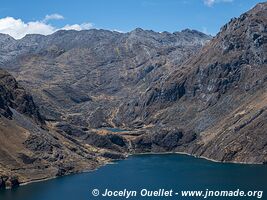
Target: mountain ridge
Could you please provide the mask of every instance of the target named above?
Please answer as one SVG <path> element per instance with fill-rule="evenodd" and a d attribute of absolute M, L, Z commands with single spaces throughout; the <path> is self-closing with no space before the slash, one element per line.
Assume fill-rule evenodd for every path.
<path fill-rule="evenodd" d="M 99 29 L 94 28 L 86 30 L 79 30 L 81 31 L 75 30 L 57 30 L 57 31 L 53 33 L 48 35 L 38 34 L 26 34 L 23 38 L 17 39 L 14 38 L 8 34 L 2 33 L 0 33 L 0 37 L 4 37 L 13 39 L 14 40 L 23 40 L 25 36 L 26 38 L 29 37 L 33 36 L 40 37 L 49 37 L 54 34 L 58 34 L 66 32 L 91 32 L 100 31 L 109 32 L 113 32 L 121 34 L 129 34 L 133 32 L 146 32 L 162 34 L 177 34 L 185 32 L 189 33 L 193 33 L 203 35 L 204 33 L 195 29 L 188 29 L 190 28 L 183 29 L 180 31 L 168 32 L 170 31 L 161 31 L 163 32 L 158 31 L 145 29 L 139 27 L 127 32 L 122 32 L 114 30 L 102 29 L 101 28 Z M 210 34 L 209 36 L 211 36 Z"/>
<path fill-rule="evenodd" d="M 18 41 L 7 42 L 0 51 L 0 67 L 7 69 L 27 91 L 31 93 L 41 115 L 46 123 L 46 130 L 41 130 L 38 124 L 29 122 L 27 117 L 17 112 L 16 107 L 10 109 L 14 116 L 11 121 L 3 117 L 5 123 L 12 124 L 28 130 L 28 134 L 15 127 L 12 134 L 21 133 L 25 141 L 18 141 L 23 151 L 29 150 L 32 152 L 24 152 L 24 166 L 28 166 L 27 162 L 36 159 L 31 153 L 36 151 L 41 158 L 40 165 L 49 164 L 48 171 L 54 176 L 80 171 L 88 167 L 92 169 L 114 159 L 124 159 L 128 154 L 161 152 L 181 152 L 222 162 L 255 163 L 267 163 L 267 139 L 266 135 L 267 103 L 266 87 L 267 75 L 267 33 L 267 3 L 260 3 L 251 10 L 232 20 L 221 28 L 220 32 L 213 38 L 195 31 L 185 30 L 174 34 L 153 32 L 137 29 L 129 33 L 93 30 L 83 32 L 61 31 L 49 36 L 30 35 Z M 30 163 L 35 176 L 39 177 L 37 165 Z M 22 171 L 18 170 L 21 181 L 29 180 Z M 35 133 L 41 133 L 49 142 L 47 143 Z M 75 169 L 73 160 L 82 160 Z M 11 155 L 16 160 L 21 160 L 21 155 Z M 5 130 L 0 135 L 6 138 Z M 110 128 L 119 129 L 114 131 Z"/>
<path fill-rule="evenodd" d="M 159 123 L 157 129 L 167 129 L 167 127 L 174 127 L 182 129 L 186 132 L 194 132 L 197 136 L 189 147 L 177 146 L 175 151 L 187 151 L 188 153 L 211 158 L 215 160 L 225 161 L 246 162 L 252 163 L 267 159 L 264 153 L 265 129 L 264 121 L 266 117 L 266 30 L 267 8 L 266 3 L 257 5 L 255 8 L 228 23 L 217 36 L 212 39 L 197 55 L 187 60 L 180 69 L 171 74 L 164 81 L 160 81 L 147 91 L 137 102 L 146 102 L 143 106 L 135 108 L 137 114 L 146 125 Z M 132 109 L 128 106 L 121 111 L 122 118 L 127 119 L 127 111 Z M 153 140 L 153 136 L 147 135 L 142 136 L 149 142 Z M 262 147 L 260 153 L 255 148 L 254 143 Z M 135 118 L 129 118 L 128 124 L 132 122 Z M 254 123 L 264 124 L 258 127 Z M 215 140 L 209 139 L 209 144 L 206 144 L 208 138 L 212 138 Z M 257 141 L 260 135 L 262 142 Z M 245 134 L 249 141 L 244 140 Z M 250 134 L 246 129 L 250 127 Z M 237 141 L 236 137 L 241 137 Z M 224 124 L 220 123 L 224 120 Z"/>

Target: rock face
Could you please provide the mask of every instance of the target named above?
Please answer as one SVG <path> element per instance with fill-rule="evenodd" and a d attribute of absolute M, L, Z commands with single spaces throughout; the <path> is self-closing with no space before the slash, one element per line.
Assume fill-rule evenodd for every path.
<path fill-rule="evenodd" d="M 7 118 L 12 119 L 12 113 L 10 109 L 11 108 L 15 109 L 19 112 L 24 114 L 30 117 L 40 124 L 44 124 L 44 120 L 41 117 L 39 112 L 31 96 L 21 87 L 18 84 L 14 78 L 4 70 L 0 70 L 0 110 L 0 114 L 6 117 Z"/>
<path fill-rule="evenodd" d="M 28 35 L 17 41 L 9 36 L 0 34 L 0 66 L 10 72 L 16 79 L 2 69 L 0 72 L 0 187 L 12 186 L 22 182 L 63 175 L 87 169 L 93 169 L 111 160 L 124 158 L 129 153 L 156 152 L 184 152 L 221 161 L 259 163 L 267 163 L 267 138 L 266 134 L 267 106 L 266 82 L 267 78 L 266 54 L 267 50 L 267 3 L 262 3 L 224 26 L 216 37 L 212 38 L 202 33 L 188 29 L 181 32 L 170 33 L 166 32 L 160 33 L 138 29 L 128 33 L 121 33 L 102 30 L 76 31 L 59 31 L 49 36 L 35 35 Z M 109 127 L 118 128 L 113 130 Z"/>
<path fill-rule="evenodd" d="M 259 4 L 250 11 L 233 20 L 224 26 L 219 34 L 214 38 L 195 56 L 185 62 L 174 72 L 165 79 L 157 82 L 153 85 L 140 97 L 138 97 L 121 107 L 119 114 L 125 123 L 135 126 L 135 120 L 143 121 L 146 126 L 150 125 L 154 125 L 163 130 L 172 127 L 182 129 L 186 132 L 193 132 L 196 134 L 195 141 L 174 148 L 175 151 L 185 151 L 189 153 L 222 161 L 251 162 L 264 162 L 267 158 L 267 137 L 266 133 L 267 99 L 266 87 L 267 75 L 267 3 Z M 143 135 L 140 138 L 146 140 L 147 136 Z"/>
<path fill-rule="evenodd" d="M 162 79 L 174 70 L 175 67 L 197 51 L 211 38 L 204 34 L 196 31 L 186 30 L 172 34 L 167 32 L 160 33 L 138 29 L 125 34 L 103 30 L 73 31 L 59 31 L 49 36 L 35 35 L 28 35 L 20 40 L 10 42 L 11 39 L 4 35 L 0 36 L 1 43 L 6 43 L 0 51 L 1 52 L 0 59 L 6 61 L 0 66 L 6 69 L 14 75 L 21 85 L 25 86 L 32 94 L 42 114 L 46 120 L 53 121 L 66 121 L 75 125 L 93 128 L 97 128 L 105 126 L 114 126 L 113 118 L 116 114 L 117 108 L 124 99 L 144 92 L 149 85 L 158 79 Z"/>
<path fill-rule="evenodd" d="M 49 128 L 49 124 L 45 122 L 39 112 L 39 108 L 35 104 L 32 97 L 10 74 L 3 70 L 0 70 L 0 158 L 0 189 L 5 188 L 12 188 L 17 187 L 20 183 L 65 175 L 71 173 L 81 171 L 87 169 L 93 169 L 107 162 L 111 159 L 106 157 L 101 149 L 97 149 L 95 144 L 92 145 L 80 142 L 73 138 L 69 138 L 63 134 L 58 133 Z M 81 130 L 83 136 L 89 137 L 93 138 L 93 134 L 84 132 L 84 130 Z M 122 145 L 118 139 L 114 139 L 114 143 Z M 124 157 L 122 153 L 118 152 L 118 156 Z M 112 145 L 112 139 L 109 144 Z M 75 136 L 81 136 L 76 134 Z"/>

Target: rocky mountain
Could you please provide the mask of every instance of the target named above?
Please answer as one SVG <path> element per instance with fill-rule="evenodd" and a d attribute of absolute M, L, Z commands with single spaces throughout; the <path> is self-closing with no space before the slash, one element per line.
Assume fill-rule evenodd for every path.
<path fill-rule="evenodd" d="M 21 183 L 45 179 L 80 171 L 93 169 L 107 162 L 114 158 L 123 158 L 124 154 L 114 154 L 112 150 L 108 151 L 96 147 L 83 142 L 79 142 L 63 133 L 54 131 L 49 127 L 49 123 L 45 122 L 39 112 L 39 108 L 35 104 L 32 97 L 10 74 L 3 70 L 0 70 L 0 189 L 4 188 L 15 187 Z M 117 139 L 110 134 L 108 138 L 100 139 L 91 134 L 91 137 L 86 137 L 87 140 L 94 139 L 97 143 L 97 139 L 112 147 L 112 141 Z M 115 151 L 116 143 L 113 148 Z M 117 148 L 119 152 L 122 149 Z"/>
<path fill-rule="evenodd" d="M 113 121 L 108 117 L 117 111 L 115 110 L 123 99 L 128 98 L 134 94 L 143 92 L 151 83 L 171 73 L 173 68 L 198 50 L 205 43 L 211 38 L 199 32 L 188 30 L 171 34 L 166 32 L 159 33 L 137 29 L 129 33 L 121 33 L 102 30 L 76 31 L 59 31 L 49 36 L 35 35 L 28 35 L 21 40 L 15 41 L 6 35 L 2 35 L 1 60 L 6 62 L 1 66 L 13 74 L 20 83 L 32 93 L 45 119 L 56 121 L 66 120 L 75 123 L 80 122 L 82 126 L 95 128 L 105 126 L 113 126 Z"/>
<path fill-rule="evenodd" d="M 114 126 L 112 119 L 115 115 L 118 107 L 124 99 L 142 92 L 149 84 L 171 72 L 174 64 L 180 63 L 201 48 L 210 38 L 200 32 L 188 30 L 171 34 L 166 32 L 159 33 L 137 29 L 127 34 L 102 30 L 76 31 L 59 31 L 49 36 L 35 35 L 29 35 L 18 41 L 7 35 L 0 34 L 0 47 L 1 67 L 7 70 L 15 76 L 17 81 L 9 74 L 2 70 L 0 74 L 0 109 L 1 120 L 0 133 L 1 140 L 0 151 L 1 156 L 0 163 L 0 187 L 10 186 L 29 181 L 43 179 L 89 169 L 93 169 L 113 159 L 120 159 L 125 157 L 125 153 L 129 151 L 129 141 L 124 137 L 105 130 L 94 129 L 106 126 Z"/>
<path fill-rule="evenodd" d="M 12 109 L 14 109 L 21 113 L 22 113 L 33 119 L 39 124 L 44 124 L 44 121 L 39 112 L 38 109 L 33 101 L 32 97 L 22 88 L 10 74 L 3 70 L 0 70 L 0 85 L 1 83 L 0 92 L 0 114 L 5 117 L 9 119 L 13 119 L 13 114 L 11 110 Z"/>
<path fill-rule="evenodd" d="M 118 115 L 125 123 L 134 126 L 135 121 L 143 122 L 147 126 L 155 126 L 155 130 L 136 139 L 137 149 L 150 151 L 154 149 L 169 150 L 169 144 L 173 144 L 171 150 L 176 151 L 181 151 L 221 161 L 250 162 L 250 163 L 267 162 L 267 137 L 266 133 L 267 107 L 266 83 L 267 79 L 267 2 L 258 5 L 250 11 L 231 21 L 221 28 L 220 33 L 214 38 L 195 56 L 186 61 L 164 80 L 160 80 L 147 89 L 145 93 L 121 107 Z M 172 133 L 171 129 L 177 129 Z"/>
<path fill-rule="evenodd" d="M 28 35 L 18 41 L 7 35 L 0 34 L 0 67 L 12 74 L 18 82 L 3 70 L 0 77 L 0 111 L 2 124 L 0 126 L 0 169 L 1 181 L 10 184 L 16 175 L 20 182 L 47 178 L 97 167 L 113 159 L 122 159 L 130 153 L 151 152 L 183 152 L 220 161 L 255 163 L 267 163 L 267 139 L 266 135 L 267 103 L 266 83 L 267 77 L 266 69 L 267 35 L 267 3 L 261 3 L 238 18 L 233 19 L 213 38 L 197 31 L 187 29 L 183 31 L 174 33 L 149 31 L 136 29 L 128 33 L 102 30 L 74 31 L 59 31 L 49 36 L 37 35 Z"/>

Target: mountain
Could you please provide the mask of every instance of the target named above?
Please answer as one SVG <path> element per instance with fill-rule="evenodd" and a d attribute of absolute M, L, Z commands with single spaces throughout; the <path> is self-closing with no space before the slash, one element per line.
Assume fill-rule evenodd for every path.
<path fill-rule="evenodd" d="M 22 183 L 50 178 L 76 172 L 93 169 L 110 161 L 111 158 L 124 158 L 124 154 L 115 154 L 111 151 L 107 151 L 95 147 L 91 145 L 80 142 L 62 133 L 58 133 L 49 128 L 49 125 L 40 114 L 39 109 L 34 102 L 32 97 L 10 74 L 3 70 L 0 70 L 0 189 L 3 188 L 15 187 Z M 116 140 L 116 137 L 109 135 L 105 142 L 107 145 L 112 144 L 111 139 Z M 96 136 L 91 135 L 90 139 L 98 140 Z"/>
<path fill-rule="evenodd" d="M 49 132 L 44 120 L 40 114 L 38 108 L 33 101 L 32 96 L 21 87 L 11 75 L 5 71 L 0 70 L 0 188 L 5 187 L 15 187 L 20 183 L 47 178 L 79 171 L 86 169 L 93 169 L 103 161 L 98 161 L 95 157 L 95 153 L 93 153 L 89 146 L 78 145 L 72 141 L 53 132 Z"/>
<path fill-rule="evenodd" d="M 213 38 L 197 31 L 187 29 L 183 31 L 171 33 L 165 32 L 159 33 L 138 28 L 128 33 L 102 30 L 72 31 L 59 31 L 51 35 L 28 35 L 18 41 L 7 35 L 0 34 L 0 67 L 10 72 L 1 71 L 0 79 L 0 113 L 1 117 L 0 134 L 0 180 L 10 185 L 15 180 L 22 182 L 48 178 L 98 167 L 114 159 L 123 159 L 130 153 L 157 152 L 183 152 L 225 162 L 267 163 L 267 140 L 266 133 L 267 106 L 266 79 L 267 3 L 261 3 L 239 17 L 232 20 Z"/>
<path fill-rule="evenodd" d="M 220 33 L 215 37 L 195 56 L 186 61 L 164 80 L 160 80 L 151 86 L 142 96 L 130 101 L 121 108 L 118 115 L 128 124 L 133 124 L 136 120 L 141 121 L 147 126 L 154 127 L 155 130 L 136 139 L 136 147 L 142 151 L 167 150 L 180 151 L 221 161 L 258 163 L 267 161 L 267 137 L 266 133 L 267 103 L 266 83 L 267 79 L 267 31 L 267 3 L 262 3 L 236 19 L 232 19 L 229 23 L 222 27 Z M 173 144 L 171 149 L 169 143 Z"/>
<path fill-rule="evenodd" d="M 180 63 L 201 48 L 211 38 L 197 31 L 187 30 L 171 34 L 166 32 L 159 33 L 137 29 L 127 34 L 102 30 L 76 31 L 59 31 L 49 36 L 37 35 L 28 35 L 18 41 L 7 35 L 0 34 L 0 64 L 2 68 L 8 70 L 16 79 L 2 69 L 0 76 L 1 91 L 0 98 L 0 113 L 1 117 L 0 134 L 1 140 L 0 151 L 1 157 L 0 164 L 0 187 L 6 187 L 14 186 L 20 183 L 52 177 L 95 168 L 113 159 L 122 159 L 129 150 L 129 141 L 122 136 L 102 130 L 94 129 L 105 126 L 113 126 L 113 122 L 110 118 L 122 101 L 130 96 L 139 93 L 152 82 L 171 72 L 174 64 Z"/>
<path fill-rule="evenodd" d="M 20 40 L 10 42 L 6 39 L 7 35 L 3 35 L 4 39 L 2 43 L 7 42 L 1 50 L 1 60 L 6 60 L 1 67 L 12 73 L 21 84 L 31 91 L 45 119 L 51 121 L 60 121 L 64 118 L 64 120 L 77 124 L 78 121 L 81 126 L 95 128 L 114 125 L 109 116 L 116 111 L 116 109 L 122 100 L 136 93 L 143 92 L 151 82 L 155 81 L 172 72 L 174 67 L 193 54 L 206 43 L 211 37 L 197 31 L 185 30 L 181 32 L 176 32 L 172 34 L 167 32 L 159 33 L 151 31 L 146 31 L 139 28 L 129 33 L 120 33 L 103 30 L 73 31 L 59 31 L 49 36 L 35 35 L 28 35 Z"/>

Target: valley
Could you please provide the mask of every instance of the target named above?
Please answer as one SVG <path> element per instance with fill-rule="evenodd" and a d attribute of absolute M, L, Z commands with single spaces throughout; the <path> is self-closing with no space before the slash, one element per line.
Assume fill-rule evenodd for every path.
<path fill-rule="evenodd" d="M 60 30 L 48 36 L 35 34 L 27 35 L 18 41 L 8 35 L 0 34 L 0 187 L 15 187 L 21 183 L 50 178 L 95 169 L 115 160 L 125 159 L 129 154 L 180 152 L 221 162 L 260 164 L 267 162 L 267 138 L 266 134 L 267 114 L 267 3 L 259 3 L 249 11 L 234 19 L 222 27 L 220 32 L 213 37 L 195 30 L 186 29 L 180 32 L 157 32 L 139 28 L 127 33 L 97 29 L 77 31 L 69 30 Z"/>

